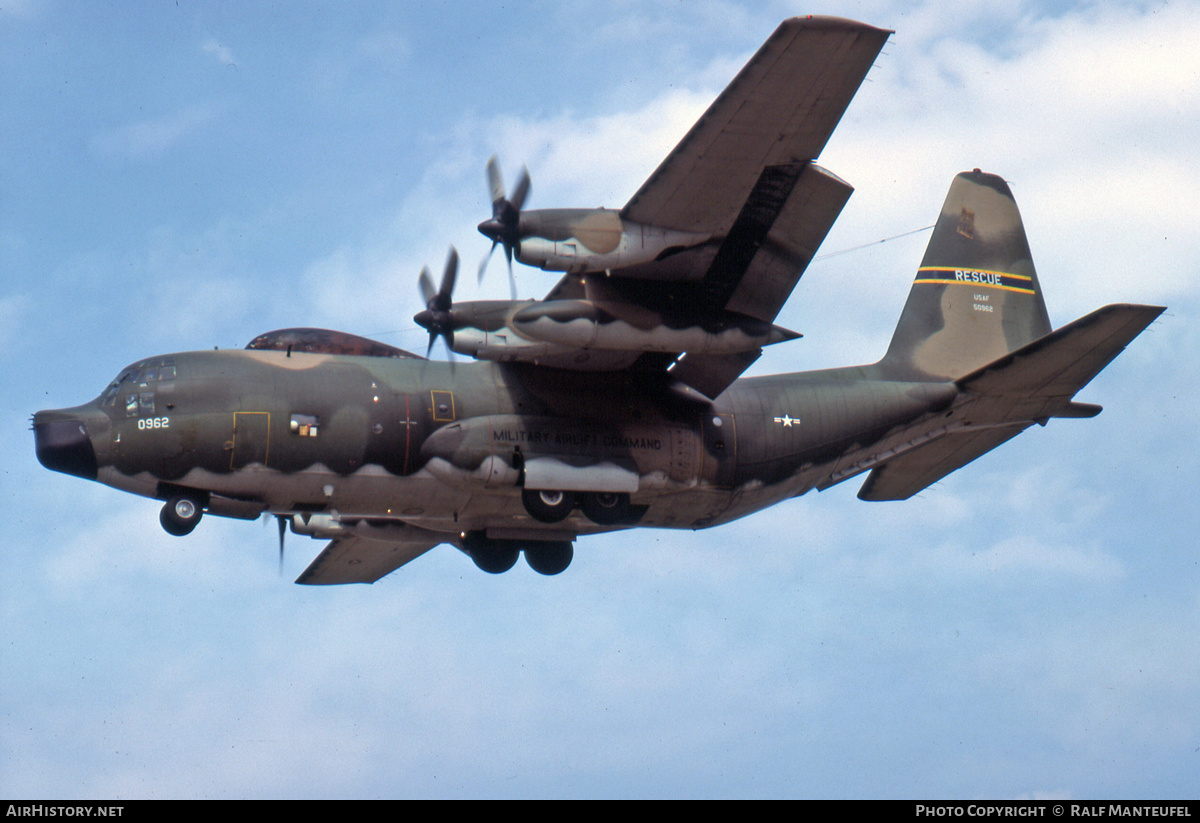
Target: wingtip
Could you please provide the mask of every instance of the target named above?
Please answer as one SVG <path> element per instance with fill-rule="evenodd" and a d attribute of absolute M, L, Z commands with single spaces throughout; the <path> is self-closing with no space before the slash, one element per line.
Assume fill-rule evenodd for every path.
<path fill-rule="evenodd" d="M 838 30 L 854 30 L 893 34 L 894 30 L 878 27 L 852 19 L 828 15 L 803 15 L 785 19 L 779 28 L 795 28 Z"/>

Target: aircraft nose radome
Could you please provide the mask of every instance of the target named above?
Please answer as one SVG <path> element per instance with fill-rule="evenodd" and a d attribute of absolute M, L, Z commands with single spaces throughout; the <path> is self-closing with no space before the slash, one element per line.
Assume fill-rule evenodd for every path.
<path fill-rule="evenodd" d="M 49 469 L 93 480 L 98 477 L 98 462 L 91 439 L 82 420 L 72 417 L 54 417 L 48 412 L 39 412 L 35 415 L 33 425 L 35 436 L 37 458 L 42 465 Z"/>

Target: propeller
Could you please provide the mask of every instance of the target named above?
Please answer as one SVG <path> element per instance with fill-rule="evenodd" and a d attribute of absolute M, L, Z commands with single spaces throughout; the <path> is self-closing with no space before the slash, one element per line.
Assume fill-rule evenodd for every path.
<path fill-rule="evenodd" d="M 277 522 L 278 528 L 279 556 L 279 573 L 282 577 L 283 572 L 284 550 L 284 537 L 288 520 L 287 516 L 276 514 L 274 516 Z M 269 521 L 272 515 L 268 512 L 264 512 L 263 517 L 264 528 Z"/>
<path fill-rule="evenodd" d="M 279 573 L 282 577 L 283 570 L 284 554 L 284 538 L 287 525 L 287 519 L 281 515 L 277 515 L 279 546 Z"/>
<path fill-rule="evenodd" d="M 422 269 L 419 279 L 419 285 L 423 298 L 426 302 L 426 309 L 416 314 L 413 321 L 430 332 L 426 357 L 430 353 L 437 337 L 441 336 L 445 342 L 452 361 L 453 359 L 453 319 L 451 313 L 452 297 L 458 266 L 458 254 L 455 248 L 451 246 L 440 286 L 435 292 L 428 267 Z"/>
<path fill-rule="evenodd" d="M 480 265 L 478 275 L 480 282 L 491 256 L 498 244 L 503 244 L 507 263 L 512 299 L 516 300 L 516 289 L 512 266 L 513 255 L 520 252 L 520 211 L 529 193 L 530 181 L 528 170 L 524 166 L 510 200 L 506 196 L 498 163 L 494 155 L 487 163 L 487 174 L 492 200 L 493 211 L 492 218 L 478 225 L 479 231 L 494 242 Z"/>

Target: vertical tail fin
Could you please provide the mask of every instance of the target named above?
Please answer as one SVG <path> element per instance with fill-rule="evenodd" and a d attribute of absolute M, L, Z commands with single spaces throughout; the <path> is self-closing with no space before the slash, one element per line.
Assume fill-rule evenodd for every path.
<path fill-rule="evenodd" d="M 954 380 L 1051 332 L 1051 327 L 1019 213 L 1008 185 L 1001 177 L 976 170 L 957 174 L 949 191 L 888 350 L 879 366 L 896 379 Z"/>

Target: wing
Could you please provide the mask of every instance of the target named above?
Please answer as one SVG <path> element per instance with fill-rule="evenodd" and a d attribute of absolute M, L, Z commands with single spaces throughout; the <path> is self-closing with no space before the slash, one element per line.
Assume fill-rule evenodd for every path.
<path fill-rule="evenodd" d="M 778 28 L 619 213 L 602 210 L 552 210 L 520 213 L 520 259 L 526 263 L 569 272 L 542 302 L 455 309 L 464 320 L 455 327 L 453 350 L 483 359 L 529 362 L 560 369 L 669 372 L 670 377 L 715 398 L 761 355 L 761 347 L 800 336 L 772 324 L 852 192 L 850 185 L 814 163 L 891 32 L 840 18 L 807 17 L 787 20 Z"/>
<path fill-rule="evenodd" d="M 804 165 L 819 154 L 891 32 L 844 19 L 807 16 L 784 21 L 624 207 L 621 217 L 641 223 L 696 232 L 728 231 L 767 168 Z"/>
<path fill-rule="evenodd" d="M 372 583 L 420 556 L 442 541 L 442 537 L 431 533 L 418 539 L 401 541 L 382 541 L 354 535 L 333 539 L 296 580 L 297 584 L 314 585 L 330 585 L 354 583 Z"/>
<path fill-rule="evenodd" d="M 620 212 L 623 219 L 668 229 L 711 234 L 718 242 L 585 282 L 586 295 L 620 317 L 622 304 L 654 310 L 669 318 L 668 322 L 723 325 L 746 318 L 765 323 L 773 322 L 849 198 L 853 187 L 814 163 L 891 32 L 838 18 L 813 17 L 785 20 Z M 686 351 L 670 365 L 672 377 L 714 398 L 762 354 L 758 346 L 737 352 Z M 678 306 L 687 306 L 686 318 L 671 317 Z M 559 294 L 571 288 L 560 283 Z"/>
<path fill-rule="evenodd" d="M 621 211 L 622 218 L 659 227 L 714 235 L 722 240 L 703 271 L 701 294 L 708 310 L 727 309 L 766 321 L 773 320 L 853 191 L 848 184 L 814 163 L 891 32 L 839 18 L 808 17 L 788 19 L 776 30 Z M 655 273 L 642 269 L 635 274 L 650 278 Z M 666 259 L 663 268 L 676 262 Z"/>

